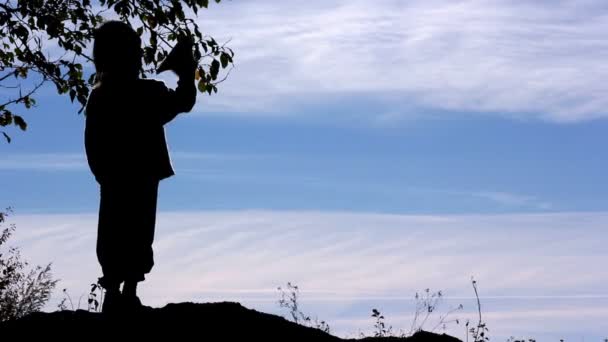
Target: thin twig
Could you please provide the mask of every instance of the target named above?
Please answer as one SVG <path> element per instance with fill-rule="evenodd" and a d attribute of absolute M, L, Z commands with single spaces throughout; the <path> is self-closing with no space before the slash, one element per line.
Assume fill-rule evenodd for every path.
<path fill-rule="evenodd" d="M 17 103 L 22 101 L 26 98 L 29 97 L 41 87 L 41 86 L 48 80 L 44 79 L 38 84 L 30 91 L 25 95 L 21 95 L 21 93 L 19 98 L 7 101 L 6 103 L 0 104 L 0 107 L 5 107 L 11 104 Z"/>

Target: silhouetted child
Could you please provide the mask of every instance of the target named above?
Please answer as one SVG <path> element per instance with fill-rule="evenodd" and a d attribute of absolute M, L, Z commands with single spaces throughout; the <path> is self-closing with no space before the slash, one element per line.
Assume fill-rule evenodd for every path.
<path fill-rule="evenodd" d="M 170 160 L 163 126 L 182 112 L 189 112 L 195 103 L 196 91 L 194 80 L 195 63 L 191 52 L 187 55 L 182 55 L 171 69 L 180 77 L 176 90 L 168 89 L 163 82 L 138 78 L 142 60 L 141 40 L 135 31 L 127 24 L 111 20 L 99 27 L 95 34 L 93 53 L 98 82 L 91 92 L 86 109 L 85 147 L 90 168 L 100 186 L 100 200 L 97 245 L 97 256 L 103 272 L 99 284 L 107 290 L 102 312 L 110 312 L 141 307 L 141 303 L 136 294 L 137 283 L 145 279 L 144 275 L 150 272 L 154 264 L 152 244 L 154 236 L 158 187 L 159 181 L 174 174 Z M 121 294 L 120 284 L 124 283 Z"/>

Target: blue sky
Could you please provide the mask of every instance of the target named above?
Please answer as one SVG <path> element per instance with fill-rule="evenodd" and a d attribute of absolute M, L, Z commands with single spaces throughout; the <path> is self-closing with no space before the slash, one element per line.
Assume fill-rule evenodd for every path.
<path fill-rule="evenodd" d="M 403 321 L 411 311 L 395 306 L 396 300 L 426 287 L 449 290 L 454 297 L 471 297 L 467 281 L 475 274 L 491 302 L 488 315 L 499 339 L 518 334 L 555 340 L 562 336 L 600 340 L 600 328 L 608 315 L 605 289 L 606 273 L 596 266 L 608 262 L 608 255 L 602 246 L 607 240 L 606 133 L 607 54 L 608 7 L 600 1 L 356 1 L 276 1 L 240 2 L 235 0 L 212 8 L 201 16 L 201 24 L 220 41 L 228 40 L 237 54 L 235 70 L 213 98 L 200 94 L 194 112 L 180 116 L 166 128 L 176 176 L 162 183 L 159 210 L 159 262 L 144 290 L 148 302 L 158 304 L 191 298 L 203 300 L 238 298 L 259 308 L 276 311 L 274 287 L 291 280 L 318 295 L 311 310 L 337 324 L 339 333 L 354 333 L 368 317 L 359 310 L 375 298 Z M 97 275 L 93 246 L 98 189 L 87 167 L 82 144 L 84 117 L 75 113 L 79 109 L 49 87 L 40 92 L 38 107 L 25 113 L 30 127 L 24 134 L 12 130 L 13 144 L 0 144 L 0 203 L 15 207 L 19 242 L 34 261 L 54 260 L 57 274 L 69 288 L 82 289 Z M 242 275 L 248 249 L 260 265 L 271 264 L 277 254 L 285 261 L 262 272 L 257 279 Z M 169 265 L 187 265 L 192 259 L 205 270 L 193 270 L 169 292 L 161 284 L 181 277 Z M 90 266 L 70 262 L 70 254 L 80 255 Z M 205 269 L 205 248 L 216 251 Z M 338 306 L 333 299 L 338 292 L 349 294 Z M 374 273 L 375 264 L 395 271 Z M 360 242 L 367 241 L 379 250 L 368 251 Z M 364 264 L 360 274 L 343 271 Z M 172 86 L 176 79 L 165 75 L 163 79 Z"/>

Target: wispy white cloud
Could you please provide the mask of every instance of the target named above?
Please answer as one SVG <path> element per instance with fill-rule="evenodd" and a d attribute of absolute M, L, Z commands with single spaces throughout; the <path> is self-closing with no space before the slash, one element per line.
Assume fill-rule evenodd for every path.
<path fill-rule="evenodd" d="M 142 287 L 143 299 L 152 306 L 174 301 L 240 300 L 258 308 L 276 309 L 277 286 L 291 280 L 301 286 L 307 298 L 316 302 L 315 313 L 327 320 L 343 318 L 347 311 L 373 301 L 388 307 L 422 288 L 441 289 L 454 298 L 471 298 L 469 278 L 473 274 L 482 285 L 482 297 L 488 311 L 506 314 L 545 309 L 552 311 L 550 324 L 539 314 L 524 316 L 539 327 L 563 325 L 570 318 L 559 314 L 566 304 L 583 311 L 588 302 L 605 303 L 607 274 L 597 271 L 597 266 L 608 263 L 604 245 L 607 237 L 604 227 L 608 222 L 607 213 L 584 213 L 454 216 L 390 215 L 338 212 L 229 211 L 225 212 L 203 212 L 163 213 L 159 215 L 155 247 L 157 264 Z M 18 228 L 13 243 L 23 248 L 23 255 L 35 263 L 53 262 L 55 273 L 62 281 L 61 285 L 77 296 L 99 275 L 95 252 L 96 215 L 31 215 L 13 217 Z M 488 315 L 488 322 L 492 327 L 519 333 L 517 324 Z M 342 333 L 351 332 L 352 325 L 344 324 L 337 330 Z M 597 326 L 601 326 L 600 318 L 592 318 Z M 495 304 L 500 297 L 507 306 Z M 539 299 L 546 302 L 542 308 L 537 306 Z"/>
<path fill-rule="evenodd" d="M 13 154 L 5 155 L 0 161 L 0 170 L 30 170 L 53 171 L 59 171 L 82 170 L 87 167 L 86 158 L 84 154 L 70 153 L 23 153 L 21 154 Z"/>
<path fill-rule="evenodd" d="M 87 159 L 84 151 L 81 153 L 10 153 L 4 156 L 0 163 L 0 171 L 4 170 L 9 171 L 27 170 L 44 171 L 84 171 L 88 170 Z M 266 158 L 269 156 L 257 155 L 232 154 L 194 152 L 187 152 L 177 151 L 172 154 L 172 159 L 176 161 L 186 163 L 194 161 L 197 162 L 224 162 L 250 160 L 255 159 Z"/>
<path fill-rule="evenodd" d="M 282 115 L 295 105 L 341 101 L 347 96 L 373 100 L 379 109 L 365 114 L 373 119 L 386 120 L 388 112 L 391 120 L 407 117 L 426 109 L 483 113 L 520 118 L 539 118 L 552 121 L 567 122 L 605 117 L 608 69 L 605 63 L 608 47 L 604 34 L 608 28 L 608 8 L 599 1 L 485 1 L 477 0 L 455 1 L 403 1 L 389 0 L 372 2 L 359 0 L 313 1 L 288 1 L 264 0 L 253 3 L 231 2 L 207 10 L 201 19 L 202 26 L 220 39 L 233 38 L 231 45 L 237 52 L 237 67 L 218 96 L 200 101 L 199 110 L 207 112 L 226 111 L 245 113 Z"/>
<path fill-rule="evenodd" d="M 519 209 L 546 210 L 554 209 L 552 203 L 534 196 L 503 191 L 463 191 L 451 189 L 428 188 L 422 187 L 401 187 L 397 188 L 374 183 L 364 184 L 346 180 L 340 181 L 325 175 L 321 172 L 315 174 L 296 172 L 276 172 L 276 165 L 292 165 L 295 159 L 289 155 L 223 153 L 174 151 L 172 155 L 173 163 L 178 172 L 192 181 L 211 181 L 246 182 L 250 184 L 306 184 L 309 188 L 326 189 L 332 188 L 336 191 L 345 191 L 345 189 L 355 189 L 368 191 L 374 193 L 402 194 L 406 193 L 416 196 L 449 196 L 455 199 L 482 199 L 492 206 L 498 206 L 503 209 Z M 0 162 L 0 171 L 75 172 L 89 172 L 85 154 L 80 153 L 15 153 L 6 155 Z M 243 167 L 253 168 L 252 172 L 242 172 Z M 296 157 L 299 162 L 306 158 Z"/>
<path fill-rule="evenodd" d="M 264 159 L 272 157 L 271 155 L 255 154 L 219 153 L 190 152 L 180 151 L 170 153 L 174 159 L 185 160 L 219 161 L 238 161 L 249 160 Z"/>
<path fill-rule="evenodd" d="M 548 202 L 540 200 L 533 196 L 528 196 L 505 192 L 473 192 L 472 196 L 478 197 L 490 200 L 507 206 L 524 207 L 524 208 L 529 207 L 541 210 L 548 210 L 552 208 L 552 204 Z"/>

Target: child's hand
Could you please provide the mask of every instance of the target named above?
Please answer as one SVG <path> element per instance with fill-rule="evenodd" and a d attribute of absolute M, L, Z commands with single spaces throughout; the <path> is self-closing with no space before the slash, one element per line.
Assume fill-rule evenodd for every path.
<path fill-rule="evenodd" d="M 177 65 L 174 70 L 176 74 L 177 74 L 179 78 L 195 78 L 195 71 L 198 65 L 198 64 L 191 55 L 190 58 L 185 58 L 181 61 Z"/>
<path fill-rule="evenodd" d="M 156 73 L 160 73 L 167 70 L 172 70 L 181 78 L 194 78 L 195 74 L 195 70 L 198 65 L 197 61 L 194 59 L 192 51 L 193 45 L 192 41 L 188 39 L 183 39 L 178 42 L 166 58 L 161 64 Z"/>

